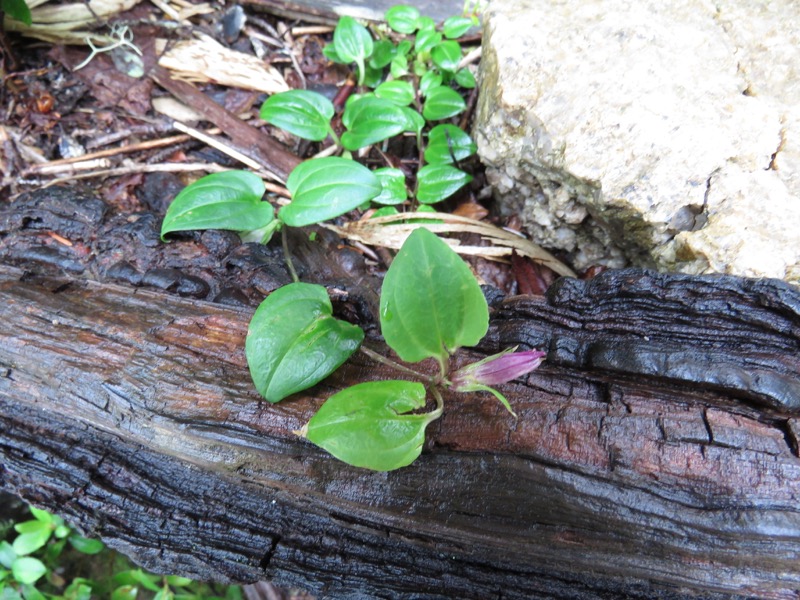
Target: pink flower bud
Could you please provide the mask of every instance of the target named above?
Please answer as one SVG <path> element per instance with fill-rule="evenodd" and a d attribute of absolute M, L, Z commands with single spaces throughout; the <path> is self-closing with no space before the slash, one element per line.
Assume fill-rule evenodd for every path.
<path fill-rule="evenodd" d="M 536 369 L 542 362 L 546 356 L 545 352 L 534 350 L 519 352 L 514 352 L 514 347 L 503 352 L 463 367 L 451 375 L 450 379 L 453 391 L 464 392 L 483 390 L 487 386 L 499 385 L 516 379 Z"/>

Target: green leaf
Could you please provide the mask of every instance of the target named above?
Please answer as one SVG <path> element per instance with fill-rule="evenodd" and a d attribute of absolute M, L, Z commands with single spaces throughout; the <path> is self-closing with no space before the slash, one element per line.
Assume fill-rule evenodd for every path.
<path fill-rule="evenodd" d="M 391 76 L 398 79 L 404 76 L 408 73 L 408 58 L 404 55 L 398 54 L 391 62 L 390 69 Z"/>
<path fill-rule="evenodd" d="M 442 85 L 443 79 L 442 74 L 434 70 L 429 70 L 421 78 L 419 84 L 419 88 L 422 95 L 426 96 L 429 91 Z"/>
<path fill-rule="evenodd" d="M 407 191 L 405 181 L 405 176 L 402 170 L 395 168 L 390 168 L 386 168 L 376 169 L 373 173 L 380 181 L 382 188 L 382 192 L 372 200 L 375 203 L 387 205 L 402 204 L 407 198 Z"/>
<path fill-rule="evenodd" d="M 474 346 L 488 331 L 488 307 L 477 281 L 467 265 L 447 244 L 425 228 L 418 228 L 411 233 L 393 261 L 385 276 L 380 299 L 380 319 L 383 336 L 391 348 L 406 362 L 416 362 L 433 357 L 444 367 L 448 354 L 462 346 Z"/>
<path fill-rule="evenodd" d="M 476 152 L 477 147 L 468 134 L 457 126 L 446 124 L 440 124 L 431 129 L 428 135 L 428 145 L 424 153 L 425 162 L 432 164 L 451 164 L 455 161 L 464 160 Z"/>
<path fill-rule="evenodd" d="M 21 22 L 28 26 L 32 26 L 32 17 L 30 9 L 24 0 L 2 0 L 2 11 L 12 18 Z"/>
<path fill-rule="evenodd" d="M 29 510 L 36 520 L 49 524 L 53 523 L 54 517 L 52 514 L 45 510 L 39 509 L 33 506 L 29 506 Z"/>
<path fill-rule="evenodd" d="M 259 393 L 269 401 L 275 403 L 292 394 L 311 387 L 326 377 L 342 364 L 359 346 L 365 334 L 359 327 L 333 318 L 330 300 L 324 287 L 305 283 L 292 283 L 275 291 L 263 301 L 256 311 L 249 325 L 245 349 L 251 376 Z"/>
<path fill-rule="evenodd" d="M 382 189 L 379 181 L 370 170 L 355 161 L 339 157 L 326 157 L 307 160 L 296 167 L 288 177 L 286 185 L 292 196 L 292 201 L 280 210 L 279 217 L 286 225 L 299 227 L 321 222 L 344 214 L 381 193 Z"/>
<path fill-rule="evenodd" d="M 99 540 L 86 538 L 79 535 L 73 535 L 68 538 L 69 543 L 78 551 L 84 554 L 91 555 L 97 554 L 105 548 L 104 544 Z"/>
<path fill-rule="evenodd" d="M 448 118 L 457 115 L 466 109 L 466 103 L 460 94 L 454 90 L 448 87 L 438 87 L 429 91 L 423 107 L 423 116 L 429 120 L 439 120 Z"/>
<path fill-rule="evenodd" d="M 442 34 L 435 29 L 435 25 L 430 27 L 424 27 L 420 29 L 416 36 L 414 47 L 415 51 L 419 54 L 430 50 L 435 46 L 442 41 Z"/>
<path fill-rule="evenodd" d="M 349 130 L 342 134 L 341 141 L 344 148 L 351 151 L 388 139 L 405 131 L 407 123 L 406 117 L 400 107 L 388 100 L 370 95 L 348 104 L 342 116 L 342 123 Z"/>
<path fill-rule="evenodd" d="M 63 596 L 64 600 L 91 600 L 92 582 L 88 579 L 77 577 L 65 588 Z"/>
<path fill-rule="evenodd" d="M 152 600 L 174 600 L 175 596 L 171 590 L 167 589 L 162 589 L 157 592 Z"/>
<path fill-rule="evenodd" d="M 461 37 L 463 35 L 476 24 L 471 18 L 465 17 L 450 17 L 444 21 L 442 29 L 444 36 L 450 39 Z"/>
<path fill-rule="evenodd" d="M 370 218 L 376 218 L 386 216 L 390 216 L 395 215 L 400 213 L 394 206 L 383 206 L 375 211 Z"/>
<path fill-rule="evenodd" d="M 15 529 L 22 532 L 14 540 L 12 546 L 17 555 L 27 555 L 43 547 L 49 540 L 52 534 L 53 530 L 50 524 L 34 520 L 16 525 Z"/>
<path fill-rule="evenodd" d="M 191 578 L 184 577 L 172 575 L 166 577 L 166 581 L 170 586 L 179 587 L 185 587 L 190 585 L 194 582 Z"/>
<path fill-rule="evenodd" d="M 126 585 L 118 587 L 112 591 L 111 600 L 136 600 L 138 593 L 138 587 L 134 585 Z"/>
<path fill-rule="evenodd" d="M 11 567 L 12 573 L 17 582 L 24 584 L 31 584 L 35 582 L 47 572 L 47 568 L 39 559 L 31 557 L 20 557 L 15 560 Z"/>
<path fill-rule="evenodd" d="M 405 131 L 412 132 L 419 136 L 426 123 L 424 117 L 415 110 L 409 107 L 400 107 L 405 117 L 406 121 Z"/>
<path fill-rule="evenodd" d="M 461 47 L 456 41 L 443 41 L 431 49 L 431 58 L 435 65 L 446 71 L 452 72 L 456 71 L 458 64 L 461 59 Z"/>
<path fill-rule="evenodd" d="M 54 532 L 55 538 L 62 539 L 70 535 L 71 529 L 67 526 L 62 524 L 62 525 L 57 526 Z"/>
<path fill-rule="evenodd" d="M 390 101 L 399 106 L 407 106 L 413 102 L 415 95 L 413 87 L 409 82 L 399 80 L 385 81 L 377 87 L 375 91 L 376 96 Z"/>
<path fill-rule="evenodd" d="M 260 112 L 260 118 L 301 138 L 313 141 L 321 141 L 327 138 L 330 132 L 330 121 L 334 114 L 334 107 L 331 101 L 321 94 L 306 90 L 291 90 L 271 95 L 262 105 Z"/>
<path fill-rule="evenodd" d="M 441 415 L 440 409 L 427 414 L 406 414 L 425 406 L 425 387 L 418 382 L 398 381 L 379 381 L 359 384 L 341 391 L 327 400 L 302 431 L 308 440 L 323 448 L 337 458 L 354 466 L 380 471 L 388 471 L 407 466 L 421 454 L 426 426 Z"/>
<path fill-rule="evenodd" d="M 473 179 L 470 175 L 450 165 L 433 164 L 424 167 L 418 171 L 417 177 L 418 185 L 416 198 L 420 203 L 431 204 L 445 200 Z"/>
<path fill-rule="evenodd" d="M 348 61 L 343 60 L 338 54 L 334 43 L 330 43 L 325 45 L 322 50 L 323 55 L 331 61 L 338 64 L 348 64 Z"/>
<path fill-rule="evenodd" d="M 462 87 L 468 89 L 473 89 L 476 85 L 476 81 L 473 73 L 466 67 L 459 70 L 455 73 L 455 80 L 458 85 Z"/>
<path fill-rule="evenodd" d="M 388 65 L 397 54 L 397 48 L 390 40 L 379 40 L 374 43 L 374 49 L 368 63 L 370 67 L 377 69 L 381 69 Z"/>
<path fill-rule="evenodd" d="M 10 569 L 13 562 L 18 556 L 14 550 L 11 544 L 4 540 L 0 542 L 0 565 L 6 569 Z"/>
<path fill-rule="evenodd" d="M 333 40 L 338 57 L 347 62 L 356 62 L 359 70 L 359 83 L 363 84 L 365 73 L 365 61 L 372 53 L 374 49 L 374 42 L 368 30 L 351 16 L 342 16 L 339 21 L 334 31 Z"/>
<path fill-rule="evenodd" d="M 21 587 L 22 593 L 24 600 L 47 600 L 47 597 L 38 590 L 31 584 L 26 584 Z"/>
<path fill-rule="evenodd" d="M 260 201 L 266 189 L 263 180 L 249 171 L 233 170 L 208 175 L 185 187 L 171 203 L 163 220 L 161 231 L 162 241 L 169 232 L 202 229 L 227 229 L 237 231 L 246 231 L 258 229 L 270 223 L 274 217 L 274 210 L 269 203 Z"/>
<path fill-rule="evenodd" d="M 410 34 L 417 30 L 420 12 L 416 7 L 403 5 L 397 5 L 388 9 L 385 14 L 385 19 L 390 27 L 396 32 L 404 34 Z"/>

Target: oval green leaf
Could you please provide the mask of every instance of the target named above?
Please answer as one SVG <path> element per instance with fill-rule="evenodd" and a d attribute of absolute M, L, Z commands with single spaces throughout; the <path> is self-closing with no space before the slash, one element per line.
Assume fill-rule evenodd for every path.
<path fill-rule="evenodd" d="M 105 548 L 104 544 L 99 540 L 87 538 L 77 535 L 73 535 L 68 538 L 69 543 L 79 552 L 84 554 L 91 555 L 97 554 Z"/>
<path fill-rule="evenodd" d="M 461 47 L 456 41 L 443 41 L 431 49 L 431 58 L 435 65 L 444 71 L 455 72 L 462 55 L 461 51 Z"/>
<path fill-rule="evenodd" d="M 342 116 L 342 122 L 348 130 L 341 137 L 341 142 L 344 148 L 351 151 L 388 139 L 405 131 L 407 123 L 407 119 L 400 106 L 390 101 L 373 95 L 369 95 L 348 104 Z"/>
<path fill-rule="evenodd" d="M 321 447 L 337 458 L 351 465 L 378 471 L 389 471 L 409 465 L 420 455 L 424 441 L 425 429 L 428 424 L 440 416 L 440 411 L 423 414 L 408 414 L 425 406 L 425 387 L 418 382 L 398 381 L 379 381 L 359 384 L 343 390 L 328 399 L 304 428 L 302 432 L 308 440 Z"/>
<path fill-rule="evenodd" d="M 374 43 L 373 52 L 369 59 L 368 65 L 375 69 L 381 69 L 388 65 L 397 54 L 397 48 L 390 40 L 379 40 Z"/>
<path fill-rule="evenodd" d="M 245 351 L 250 373 L 257 390 L 267 401 L 275 403 L 292 394 L 311 387 L 326 377 L 342 364 L 359 346 L 365 334 L 359 327 L 334 318 L 329 297 L 324 287 L 305 283 L 292 283 L 278 289 L 265 299 L 257 309 L 250 323 L 246 340 Z"/>
<path fill-rule="evenodd" d="M 380 319 L 383 336 L 391 348 L 406 362 L 417 362 L 433 356 L 443 365 L 448 354 L 463 346 L 474 346 L 488 331 L 488 307 L 478 283 L 467 265 L 447 244 L 425 228 L 417 228 L 407 239 L 385 275 L 380 301 Z"/>
<path fill-rule="evenodd" d="M 456 115 L 462 112 L 466 107 L 465 101 L 459 93 L 448 87 L 437 87 L 428 92 L 423 108 L 423 116 L 429 120 L 439 120 L 448 118 Z"/>
<path fill-rule="evenodd" d="M 414 47 L 415 51 L 419 54 L 430 50 L 435 46 L 442 41 L 442 34 L 436 30 L 434 25 L 421 27 L 416 36 Z"/>
<path fill-rule="evenodd" d="M 33 584 L 47 572 L 47 568 L 39 559 L 31 557 L 22 557 L 16 559 L 13 563 L 11 569 L 13 575 L 17 582 L 24 584 Z"/>
<path fill-rule="evenodd" d="M 387 167 L 387 168 L 376 169 L 373 173 L 380 181 L 382 188 L 382 192 L 371 201 L 380 204 L 387 205 L 402 204 L 407 198 L 407 192 L 404 173 L 401 169 Z"/>
<path fill-rule="evenodd" d="M 405 131 L 414 132 L 418 137 L 426 124 L 424 117 L 418 112 L 410 107 L 400 107 L 405 117 L 406 121 Z"/>
<path fill-rule="evenodd" d="M 364 60 L 372 54 L 374 47 L 374 42 L 367 28 L 350 16 L 343 16 L 340 19 L 334 31 L 333 38 L 336 53 L 341 60 L 348 62 L 357 62 L 361 68 Z"/>
<path fill-rule="evenodd" d="M 394 31 L 404 34 L 410 34 L 417 30 L 420 12 L 416 7 L 403 5 L 397 5 L 388 9 L 385 14 L 385 19 L 388 24 Z"/>
<path fill-rule="evenodd" d="M 300 227 L 334 218 L 354 209 L 381 193 L 382 188 L 379 180 L 370 170 L 355 161 L 339 157 L 326 157 L 306 161 L 297 166 L 288 177 L 286 184 L 292 196 L 292 201 L 280 210 L 279 217 L 286 225 Z"/>
<path fill-rule="evenodd" d="M 401 54 L 397 54 L 391 62 L 390 67 L 390 73 L 396 80 L 408 74 L 408 60 L 406 56 Z"/>
<path fill-rule="evenodd" d="M 191 184 L 182 190 L 171 203 L 163 220 L 161 231 L 162 241 L 169 232 L 208 229 L 225 229 L 237 231 L 248 231 L 262 228 L 274 219 L 274 209 L 269 203 L 260 201 L 266 189 L 263 180 L 249 171 L 233 170 L 208 175 Z"/>
<path fill-rule="evenodd" d="M 473 89 L 476 85 L 476 81 L 473 73 L 466 67 L 459 70 L 455 73 L 455 80 L 458 85 L 462 87 L 468 89 Z"/>
<path fill-rule="evenodd" d="M 392 80 L 380 84 L 375 90 L 375 96 L 388 100 L 399 106 L 407 106 L 413 102 L 415 95 L 413 87 L 408 81 Z"/>
<path fill-rule="evenodd" d="M 425 73 L 421 78 L 419 84 L 420 93 L 425 97 L 429 91 L 442 85 L 443 77 L 438 71 L 430 70 Z"/>
<path fill-rule="evenodd" d="M 459 17 L 455 16 L 446 19 L 443 24 L 442 30 L 445 37 L 449 39 L 454 39 L 462 36 L 470 29 L 477 24 L 473 19 L 466 17 Z"/>
<path fill-rule="evenodd" d="M 334 114 L 334 107 L 330 100 L 318 93 L 306 90 L 290 90 L 285 92 L 274 94 L 265 101 L 260 110 L 260 116 L 263 120 L 289 132 L 301 138 L 313 141 L 323 141 L 330 133 L 330 121 Z"/>
<path fill-rule="evenodd" d="M 424 153 L 425 161 L 430 164 L 451 164 L 455 161 L 460 161 L 467 158 L 476 152 L 477 147 L 468 134 L 457 126 L 446 124 L 439 124 L 430 131 L 428 137 L 428 145 Z"/>
<path fill-rule="evenodd" d="M 419 170 L 417 175 L 418 185 L 416 197 L 418 201 L 425 204 L 432 204 L 446 199 L 472 180 L 472 176 L 450 165 L 443 165 L 435 164 L 426 166 Z"/>

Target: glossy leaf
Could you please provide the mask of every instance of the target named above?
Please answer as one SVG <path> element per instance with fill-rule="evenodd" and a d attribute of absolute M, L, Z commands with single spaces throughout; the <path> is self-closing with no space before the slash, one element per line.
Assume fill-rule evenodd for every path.
<path fill-rule="evenodd" d="M 425 126 L 425 118 L 415 110 L 409 106 L 403 106 L 401 109 L 406 119 L 406 130 L 419 135 Z"/>
<path fill-rule="evenodd" d="M 13 562 L 17 557 L 17 555 L 10 543 L 4 540 L 0 542 L 0 565 L 6 569 L 10 569 Z"/>
<path fill-rule="evenodd" d="M 488 331 L 488 307 L 477 281 L 466 264 L 447 244 L 425 228 L 418 228 L 408 237 L 386 273 L 380 299 L 380 319 L 383 336 L 391 348 L 406 362 L 417 362 L 433 356 L 444 365 L 448 354 L 463 346 L 474 346 Z"/>
<path fill-rule="evenodd" d="M 299 227 L 321 222 L 341 215 L 372 199 L 383 191 L 380 182 L 370 170 L 355 161 L 339 157 L 326 157 L 306 161 L 297 166 L 288 177 L 286 185 L 292 196 L 292 201 L 280 210 L 279 217 L 286 225 Z"/>
<path fill-rule="evenodd" d="M 429 91 L 442 85 L 443 79 L 442 74 L 434 70 L 429 70 L 421 78 L 419 84 L 420 93 L 425 97 Z"/>
<path fill-rule="evenodd" d="M 398 381 L 379 381 L 359 384 L 341 391 L 327 400 L 305 427 L 302 432 L 308 440 L 323 448 L 337 458 L 354 466 L 380 471 L 388 471 L 407 466 L 421 454 L 426 426 L 441 415 L 440 410 L 425 414 L 409 414 L 425 406 L 425 387 L 418 382 Z"/>
<path fill-rule="evenodd" d="M 269 203 L 260 201 L 266 189 L 263 182 L 257 175 L 247 171 L 233 170 L 208 175 L 191 184 L 182 190 L 171 203 L 163 220 L 161 231 L 162 241 L 167 233 L 176 231 L 210 229 L 225 229 L 237 231 L 248 231 L 258 229 L 270 223 L 274 217 L 274 209 Z"/>
<path fill-rule="evenodd" d="M 381 69 L 388 65 L 397 54 L 397 48 L 390 40 L 379 40 L 374 43 L 373 52 L 369 59 L 369 66 L 376 69 Z"/>
<path fill-rule="evenodd" d="M 428 145 L 424 153 L 425 162 L 432 164 L 451 164 L 455 161 L 460 161 L 467 158 L 476 152 L 477 147 L 468 134 L 457 126 L 446 124 L 440 124 L 431 129 L 428 135 Z"/>
<path fill-rule="evenodd" d="M 395 79 L 399 79 L 408 73 L 408 60 L 406 56 L 402 54 L 398 54 L 391 62 L 390 67 L 390 73 Z"/>
<path fill-rule="evenodd" d="M 13 563 L 11 569 L 13 575 L 17 582 L 24 584 L 31 584 L 35 582 L 45 574 L 47 569 L 43 563 L 39 559 L 31 557 L 22 557 L 16 559 Z"/>
<path fill-rule="evenodd" d="M 350 16 L 342 16 L 339 21 L 334 31 L 333 37 L 336 53 L 340 59 L 346 62 L 356 62 L 359 68 L 360 80 L 363 84 L 365 61 L 372 53 L 374 49 L 374 42 L 368 30 L 360 23 Z"/>
<path fill-rule="evenodd" d="M 442 41 L 442 34 L 436 30 L 434 26 L 429 27 L 424 27 L 420 29 L 416 36 L 414 47 L 415 51 L 419 54 L 430 50 L 435 46 Z"/>
<path fill-rule="evenodd" d="M 472 180 L 472 176 L 450 165 L 443 165 L 435 164 L 426 166 L 419 170 L 417 176 L 418 183 L 417 196 L 418 201 L 425 204 L 432 204 L 446 199 Z"/>
<path fill-rule="evenodd" d="M 32 26 L 32 17 L 30 9 L 24 0 L 2 0 L 1 6 L 2 8 L 2 12 L 6 13 L 8 16 L 23 23 L 28 26 Z"/>
<path fill-rule="evenodd" d="M 445 37 L 452 39 L 460 37 L 477 24 L 471 18 L 465 17 L 450 17 L 445 20 L 443 24 L 442 31 Z"/>
<path fill-rule="evenodd" d="M 376 96 L 390 101 L 399 106 L 407 106 L 413 102 L 415 95 L 413 87 L 409 82 L 400 80 L 385 81 L 377 87 L 375 91 Z"/>
<path fill-rule="evenodd" d="M 385 216 L 390 216 L 395 215 L 400 213 L 394 206 L 383 206 L 375 211 L 370 218 L 377 218 Z"/>
<path fill-rule="evenodd" d="M 476 85 L 476 81 L 474 76 L 472 72 L 467 68 L 463 68 L 458 70 L 455 74 L 455 80 L 458 85 L 462 87 L 468 89 L 473 89 Z"/>
<path fill-rule="evenodd" d="M 402 170 L 395 168 L 380 168 L 372 172 L 380 181 L 382 188 L 382 192 L 371 201 L 380 204 L 389 205 L 400 204 L 408 198 L 404 174 Z"/>
<path fill-rule="evenodd" d="M 323 55 L 331 61 L 338 64 L 348 64 L 349 62 L 341 58 L 338 54 L 334 43 L 330 43 L 325 45 L 322 50 Z"/>
<path fill-rule="evenodd" d="M 260 111 L 260 118 L 301 138 L 313 141 L 323 141 L 330 133 L 330 121 L 334 114 L 334 108 L 332 102 L 322 95 L 313 91 L 303 90 L 291 90 L 284 92 L 273 94 L 263 104 Z"/>
<path fill-rule="evenodd" d="M 396 32 L 404 34 L 410 34 L 417 30 L 420 12 L 416 7 L 403 5 L 398 5 L 388 9 L 385 14 L 385 19 L 390 27 Z"/>
<path fill-rule="evenodd" d="M 89 555 L 97 554 L 105 548 L 104 544 L 99 540 L 87 538 L 77 535 L 73 535 L 68 538 L 69 543 L 79 552 Z"/>
<path fill-rule="evenodd" d="M 30 505 L 29 509 L 34 518 L 39 521 L 50 524 L 59 519 L 47 511 L 31 506 Z"/>
<path fill-rule="evenodd" d="M 461 59 L 461 47 L 456 41 L 445 41 L 438 44 L 431 49 L 431 58 L 435 65 L 445 71 L 453 72 L 456 71 L 458 64 Z"/>
<path fill-rule="evenodd" d="M 251 376 L 258 391 L 268 401 L 275 403 L 292 394 L 313 386 L 335 370 L 359 347 L 364 335 L 359 327 L 333 318 L 330 300 L 324 287 L 305 283 L 292 283 L 278 289 L 265 299 L 257 309 L 250 323 L 246 340 L 245 351 Z"/>
<path fill-rule="evenodd" d="M 466 107 L 466 103 L 460 94 L 454 90 L 448 87 L 437 87 L 429 92 L 426 98 L 423 108 L 423 116 L 429 120 L 440 120 L 449 118 L 458 114 L 464 111 Z"/>
<path fill-rule="evenodd" d="M 344 148 L 352 151 L 387 139 L 406 131 L 407 119 L 400 107 L 388 100 L 371 95 L 348 104 L 342 116 L 342 122 L 347 130 L 341 137 L 341 142 Z"/>
<path fill-rule="evenodd" d="M 53 530 L 49 523 L 42 522 L 37 520 L 33 520 L 15 525 L 15 530 L 20 533 L 13 541 L 12 546 L 17 555 L 27 555 L 43 547 L 51 537 Z"/>

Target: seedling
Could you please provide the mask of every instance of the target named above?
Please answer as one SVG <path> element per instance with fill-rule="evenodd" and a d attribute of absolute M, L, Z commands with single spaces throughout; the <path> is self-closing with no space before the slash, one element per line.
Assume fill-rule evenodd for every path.
<path fill-rule="evenodd" d="M 340 120 L 345 129 L 339 136 L 332 125 L 336 110 L 328 99 L 311 91 L 295 90 L 271 96 L 260 109 L 262 119 L 303 139 L 320 142 L 329 138 L 342 155 L 307 160 L 294 169 L 285 182 L 292 199 L 276 213 L 263 198 L 265 187 L 258 177 L 244 170 L 206 176 L 182 191 L 169 207 L 162 226 L 162 236 L 175 231 L 210 228 L 230 229 L 251 237 L 255 231 L 265 244 L 277 230 L 305 226 L 340 217 L 371 202 L 383 206 L 377 214 L 397 213 L 395 206 L 411 202 L 418 212 L 453 195 L 472 179 L 459 165 L 477 150 L 469 135 L 453 123 L 429 123 L 449 119 L 465 111 L 466 103 L 454 86 L 469 88 L 476 84 L 470 71 L 459 67 L 462 51 L 456 39 L 476 23 L 473 17 L 448 18 L 441 29 L 414 7 L 398 6 L 386 12 L 389 29 L 376 29 L 378 37 L 352 18 L 342 17 L 324 54 L 333 61 L 356 65 L 360 92 L 347 100 Z M 539 365 L 545 355 L 537 351 L 513 353 L 513 349 L 450 373 L 450 357 L 461 347 L 477 345 L 488 329 L 488 306 L 470 267 L 443 241 L 425 228 L 418 228 L 408 237 L 386 273 L 380 299 L 380 326 L 387 344 L 407 364 L 435 358 L 439 373 L 430 377 L 362 347 L 363 330 L 333 317 L 331 303 L 324 287 L 299 282 L 290 267 L 296 281 L 272 293 L 259 307 L 250 322 L 245 349 L 251 375 L 259 393 L 270 402 L 276 403 L 325 379 L 358 349 L 416 379 L 361 383 L 332 396 L 298 433 L 348 464 L 381 471 L 396 469 L 414 462 L 423 448 L 425 427 L 444 412 L 443 392 L 491 391 L 513 415 L 509 402 L 492 387 L 528 373 Z M 352 159 L 350 153 L 402 135 L 414 136 L 421 160 L 412 191 L 407 187 L 404 172 L 390 165 L 373 171 Z M 431 397 L 436 408 L 421 412 Z M 414 36 L 394 43 L 399 34 Z"/>

